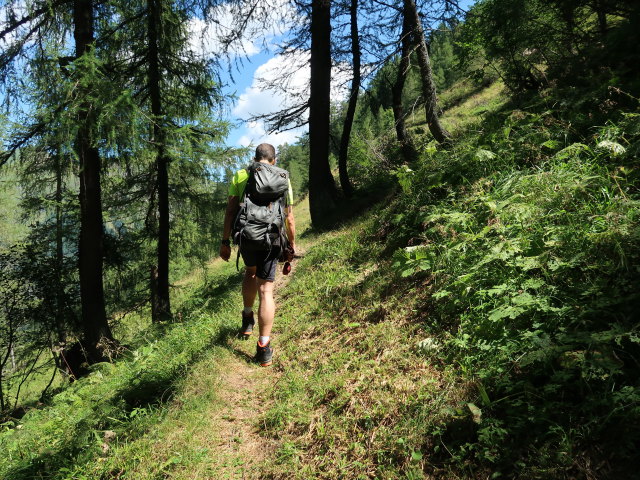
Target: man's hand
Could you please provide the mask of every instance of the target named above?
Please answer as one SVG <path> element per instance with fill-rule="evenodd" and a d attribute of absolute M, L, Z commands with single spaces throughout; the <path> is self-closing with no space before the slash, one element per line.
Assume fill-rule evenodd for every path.
<path fill-rule="evenodd" d="M 221 244 L 220 249 L 219 255 L 224 261 L 228 261 L 231 255 L 231 247 L 228 245 Z"/>
<path fill-rule="evenodd" d="M 289 262 L 293 261 L 295 253 L 295 245 L 291 242 L 285 252 L 286 259 L 285 260 Z"/>

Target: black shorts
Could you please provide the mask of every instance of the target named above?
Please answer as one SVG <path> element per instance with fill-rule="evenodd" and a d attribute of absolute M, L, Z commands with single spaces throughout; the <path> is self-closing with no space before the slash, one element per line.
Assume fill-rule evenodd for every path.
<path fill-rule="evenodd" d="M 241 251 L 242 258 L 246 267 L 256 267 L 256 277 L 269 281 L 274 281 L 279 257 L 280 255 L 280 246 L 275 246 L 269 251 L 263 251 L 261 250 L 255 251 L 243 248 Z"/>

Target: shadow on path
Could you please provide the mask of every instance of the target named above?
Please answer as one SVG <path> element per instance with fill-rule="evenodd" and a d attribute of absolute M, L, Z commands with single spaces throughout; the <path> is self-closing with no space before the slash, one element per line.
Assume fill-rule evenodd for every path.
<path fill-rule="evenodd" d="M 5 472 L 5 479 L 24 480 L 36 478 L 52 478 L 63 468 L 71 468 L 83 463 L 92 464 L 99 453 L 99 445 L 94 436 L 96 431 L 113 430 L 126 432 L 126 441 L 131 441 L 145 434 L 145 430 L 136 430 L 135 435 L 130 434 L 127 425 L 131 418 L 129 414 L 133 409 L 166 402 L 171 398 L 190 367 L 210 351 L 211 344 L 225 346 L 229 338 L 237 334 L 237 327 L 230 325 L 223 319 L 221 324 L 209 341 L 193 351 L 186 353 L 184 361 L 167 362 L 170 366 L 159 371 L 151 369 L 144 371 L 131 382 L 102 399 L 89 398 L 83 408 L 91 408 L 92 412 L 83 417 L 68 430 L 62 434 L 37 456 L 16 461 L 17 465 Z M 235 273 L 227 276 L 220 276 L 205 284 L 195 288 L 176 310 L 176 318 L 189 318 L 189 320 L 151 327 L 150 337 L 162 339 L 172 334 L 172 330 L 183 324 L 186 328 L 195 324 L 202 315 L 217 313 L 228 300 L 228 296 L 240 288 L 242 276 Z M 127 355 L 115 363 L 131 362 L 134 369 L 136 360 L 133 355 Z M 91 382 L 96 380 L 91 376 L 77 382 Z M 176 358 L 185 352 L 170 351 Z"/>

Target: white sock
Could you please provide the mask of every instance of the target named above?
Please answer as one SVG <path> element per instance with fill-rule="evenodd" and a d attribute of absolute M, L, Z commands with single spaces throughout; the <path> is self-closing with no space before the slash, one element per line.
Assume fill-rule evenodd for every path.
<path fill-rule="evenodd" d="M 244 307 L 243 312 L 246 315 L 250 314 L 251 312 L 252 314 L 252 307 Z"/>
<path fill-rule="evenodd" d="M 269 342 L 270 338 L 270 336 L 259 336 L 259 340 L 260 345 L 264 346 Z"/>

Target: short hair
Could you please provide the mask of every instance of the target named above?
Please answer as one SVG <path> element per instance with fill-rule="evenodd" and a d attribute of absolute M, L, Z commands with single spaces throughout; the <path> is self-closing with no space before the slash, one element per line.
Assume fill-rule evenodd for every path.
<path fill-rule="evenodd" d="M 275 160 L 276 156 L 276 152 L 274 147 L 271 144 L 263 143 L 256 148 L 255 159 L 257 161 L 264 159 L 271 161 Z"/>

